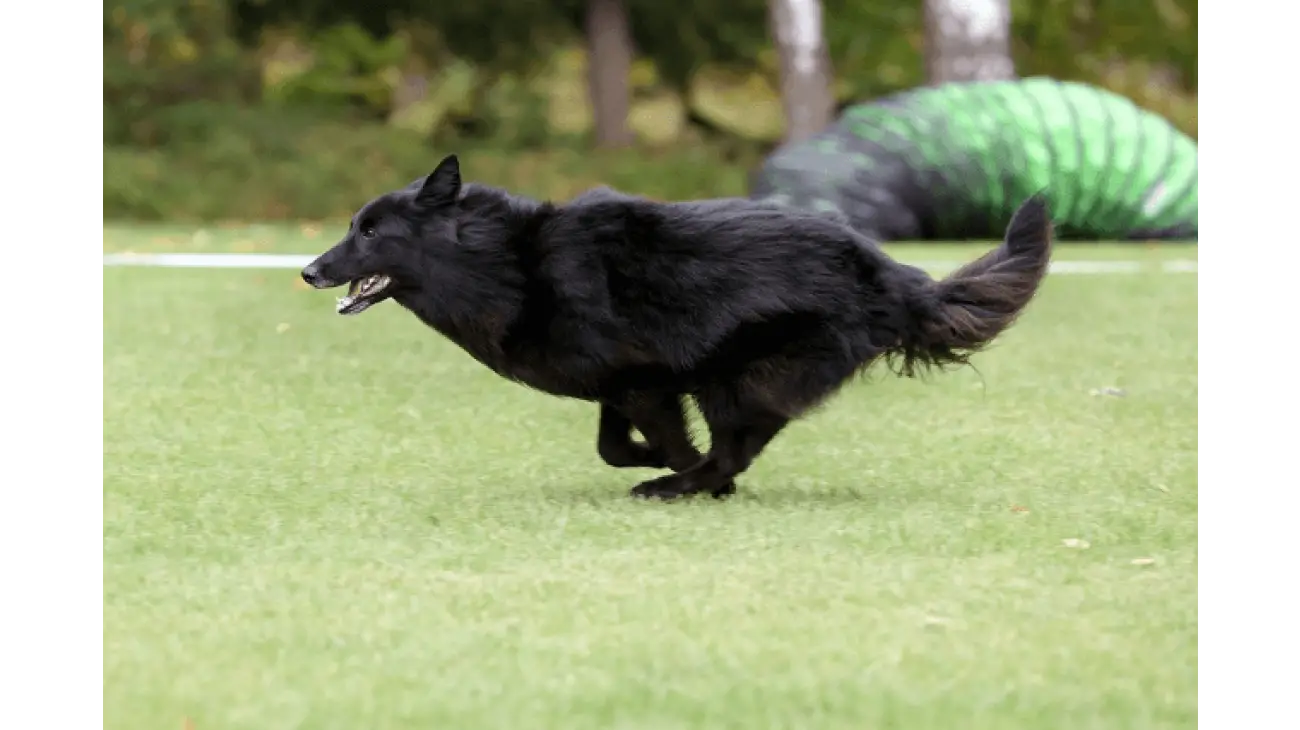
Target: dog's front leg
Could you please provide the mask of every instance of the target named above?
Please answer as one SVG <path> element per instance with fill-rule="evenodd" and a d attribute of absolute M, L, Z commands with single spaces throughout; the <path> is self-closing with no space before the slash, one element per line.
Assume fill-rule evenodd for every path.
<path fill-rule="evenodd" d="M 668 467 L 678 472 L 686 470 L 701 460 L 702 456 L 691 441 L 680 396 L 674 393 L 632 392 L 617 399 L 615 403 L 602 403 L 598 441 L 598 449 L 605 462 L 615 466 Z M 634 426 L 648 442 L 643 445 L 631 440 L 631 430 Z"/>
<path fill-rule="evenodd" d="M 680 395 L 674 393 L 638 391 L 627 394 L 622 400 L 621 407 L 638 431 L 643 434 L 651 451 L 662 458 L 667 466 L 676 472 L 686 471 L 704 458 L 693 443 L 687 426 L 685 413 Z"/>
<path fill-rule="evenodd" d="M 788 423 L 788 418 L 764 408 L 759 404 L 744 402 L 722 388 L 704 393 L 701 403 L 711 434 L 712 445 L 709 454 L 690 467 L 677 473 L 643 482 L 632 489 L 632 496 L 670 500 L 705 492 L 719 499 L 736 492 L 735 478 L 746 470 L 767 445 Z"/>
<path fill-rule="evenodd" d="M 633 441 L 631 434 L 633 423 L 631 419 L 616 407 L 606 403 L 601 403 L 599 421 L 597 446 L 598 454 L 608 465 L 619 468 L 634 467 L 665 468 L 668 464 L 666 456 L 650 446 Z"/>

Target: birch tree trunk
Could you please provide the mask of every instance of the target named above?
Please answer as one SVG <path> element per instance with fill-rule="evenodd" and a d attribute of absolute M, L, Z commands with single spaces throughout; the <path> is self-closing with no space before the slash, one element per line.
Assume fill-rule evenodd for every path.
<path fill-rule="evenodd" d="M 786 119 L 786 141 L 791 142 L 805 139 L 819 132 L 830 123 L 834 110 L 834 100 L 831 87 L 832 71 L 823 31 L 823 12 L 821 0 L 769 0 L 769 31 L 775 41 L 780 59 L 780 88 Z"/>
<path fill-rule="evenodd" d="M 585 22 L 588 71 L 588 90 L 593 116 L 596 145 L 604 148 L 623 147 L 631 144 L 633 136 L 628 124 L 630 98 L 629 75 L 632 58 L 632 46 L 627 12 L 623 0 L 587 0 Z"/>
<path fill-rule="evenodd" d="M 925 0 L 924 15 L 926 34 L 926 73 L 929 84 L 962 81 L 999 80 L 1016 78 L 1010 51 L 1010 36 L 1011 14 L 1008 0 Z"/>

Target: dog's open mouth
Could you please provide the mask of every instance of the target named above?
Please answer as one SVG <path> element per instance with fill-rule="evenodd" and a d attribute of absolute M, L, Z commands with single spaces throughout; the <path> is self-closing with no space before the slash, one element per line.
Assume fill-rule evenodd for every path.
<path fill-rule="evenodd" d="M 347 315 L 354 315 L 387 298 L 388 292 L 392 285 L 392 279 L 384 275 L 377 274 L 354 280 L 350 283 L 347 295 L 338 299 L 336 311 L 340 314 Z"/>

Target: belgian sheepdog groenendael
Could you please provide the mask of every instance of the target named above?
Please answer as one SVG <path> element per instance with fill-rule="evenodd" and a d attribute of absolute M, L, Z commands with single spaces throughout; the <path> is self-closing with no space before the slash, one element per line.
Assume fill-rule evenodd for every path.
<path fill-rule="evenodd" d="M 428 177 L 368 203 L 356 214 L 344 239 L 301 271 L 305 281 L 318 289 L 350 285 L 337 312 L 354 315 L 390 297 L 500 375 L 545 392 L 600 403 L 597 451 L 610 466 L 670 468 L 674 473 L 638 484 L 633 495 L 668 499 L 703 492 L 718 496 L 734 493 L 734 481 L 784 426 L 835 392 L 850 377 L 880 358 L 908 377 L 922 369 L 961 363 L 1007 328 L 1033 297 L 1048 267 L 1053 229 L 1044 198 L 1032 196 L 1014 213 L 1001 246 L 942 280 L 890 259 L 877 245 L 830 216 L 741 199 L 662 203 L 598 187 L 564 204 L 535 201 L 462 180 L 455 155 L 446 157 Z M 698 452 L 687 430 L 682 399 L 694 397 L 712 436 L 708 454 Z M 631 439 L 635 427 L 645 443 Z"/>

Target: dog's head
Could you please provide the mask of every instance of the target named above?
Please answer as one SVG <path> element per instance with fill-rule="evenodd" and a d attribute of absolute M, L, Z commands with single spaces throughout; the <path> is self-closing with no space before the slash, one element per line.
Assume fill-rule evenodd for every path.
<path fill-rule="evenodd" d="M 430 251 L 442 244 L 456 241 L 455 213 L 462 184 L 457 156 L 449 155 L 441 161 L 431 174 L 405 189 L 384 194 L 364 205 L 354 217 L 344 238 L 301 271 L 302 279 L 315 288 L 324 289 L 348 285 L 347 294 L 338 300 L 337 312 L 346 315 L 357 314 L 403 291 L 420 285 L 420 267 Z"/>

